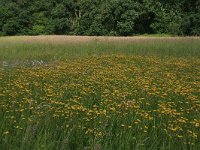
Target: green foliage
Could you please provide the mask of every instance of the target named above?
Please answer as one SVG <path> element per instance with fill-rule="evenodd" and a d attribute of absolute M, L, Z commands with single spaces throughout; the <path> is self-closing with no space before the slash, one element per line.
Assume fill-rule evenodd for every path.
<path fill-rule="evenodd" d="M 53 33 L 54 28 L 53 25 L 50 20 L 46 17 L 45 17 L 44 13 L 36 13 L 32 15 L 34 16 L 33 17 L 35 21 L 32 27 L 32 31 L 31 29 L 32 33 L 30 34 L 36 35 L 45 34 L 49 34 Z"/>
<path fill-rule="evenodd" d="M 196 14 L 191 14 L 189 15 L 185 18 L 184 19 L 181 26 L 182 30 L 181 30 L 183 35 L 195 35 L 200 36 L 200 13 Z"/>
<path fill-rule="evenodd" d="M 174 0 L 176 1 L 168 0 L 169 1 L 159 0 L 156 1 L 152 0 L 96 0 L 38 0 L 33 1 L 27 0 L 14 1 L 8 0 L 9 1 L 0 0 L 0 35 L 14 35 L 19 34 L 23 35 L 52 34 L 65 34 L 88 35 L 124 35 L 147 34 L 154 34 L 152 33 L 165 34 L 200 35 L 199 30 L 200 2 L 196 0 Z"/>
<path fill-rule="evenodd" d="M 13 35 L 17 34 L 20 29 L 20 25 L 18 21 L 12 20 L 7 21 L 4 25 L 3 24 L 2 30 L 4 34 L 9 35 Z"/>
<path fill-rule="evenodd" d="M 41 25 L 34 25 L 32 28 L 33 35 L 34 34 L 36 35 L 41 34 L 45 34 L 45 26 Z"/>

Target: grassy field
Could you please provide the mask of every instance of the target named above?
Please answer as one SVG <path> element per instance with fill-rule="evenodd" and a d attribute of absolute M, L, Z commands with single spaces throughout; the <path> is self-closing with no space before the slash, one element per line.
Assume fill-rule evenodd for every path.
<path fill-rule="evenodd" d="M 0 37 L 0 81 L 0 149 L 4 150 L 11 149 L 27 150 L 31 149 L 60 150 L 73 150 L 77 149 L 84 150 L 133 150 L 153 150 L 157 149 L 164 150 L 200 150 L 200 50 L 200 38 L 194 37 L 86 37 L 51 36 L 22 37 Z"/>
<path fill-rule="evenodd" d="M 178 37 L 93 37 L 59 36 L 37 36 L 33 37 L 25 36 L 20 36 L 16 37 L 0 37 L 0 61 L 7 61 L 12 62 L 19 63 L 23 61 L 29 61 L 34 60 L 47 62 L 57 60 L 63 60 L 73 58 L 88 57 L 88 56 L 112 54 L 137 55 L 157 55 L 167 57 L 175 56 L 176 57 L 200 57 L 199 46 L 200 48 L 200 38 L 194 37 L 184 37 L 186 38 Z"/>

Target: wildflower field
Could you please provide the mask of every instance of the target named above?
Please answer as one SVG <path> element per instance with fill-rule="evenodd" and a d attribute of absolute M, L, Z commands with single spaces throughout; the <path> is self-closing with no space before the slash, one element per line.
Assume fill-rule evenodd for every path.
<path fill-rule="evenodd" d="M 200 150 L 200 66 L 200 39 L 186 39 L 162 41 L 149 40 L 140 42 L 121 42 L 121 48 L 118 42 L 114 43 L 110 41 L 111 46 L 107 43 L 96 41 L 82 42 L 83 50 L 81 50 L 80 44 L 74 43 L 74 46 L 58 45 L 51 46 L 52 49 L 58 47 L 59 51 L 51 50 L 48 51 L 49 47 L 48 43 L 44 44 L 23 42 L 15 42 L 12 46 L 11 41 L 1 38 L 0 43 L 1 62 L 0 75 L 0 150 L 14 149 L 27 150 L 31 149 L 62 150 L 73 150 L 78 149 L 93 150 L 146 150 L 154 150 L 158 149 L 163 150 Z M 36 54 L 33 48 L 31 52 L 30 50 L 34 46 L 38 49 Z M 21 54 L 17 54 L 17 50 L 21 51 Z M 173 46 L 178 49 L 173 51 Z M 16 51 L 12 48 L 16 45 Z M 31 48 L 26 52 L 28 46 Z M 170 48 L 167 52 L 164 49 Z M 156 49 L 152 49 L 154 44 Z M 150 45 L 150 49 L 145 50 Z M 27 53 L 22 54 L 22 50 Z M 75 50 L 76 54 L 71 53 Z M 188 48 L 184 49 L 183 45 Z M 90 50 L 84 51 L 85 48 Z M 181 42 L 184 41 L 185 45 Z"/>

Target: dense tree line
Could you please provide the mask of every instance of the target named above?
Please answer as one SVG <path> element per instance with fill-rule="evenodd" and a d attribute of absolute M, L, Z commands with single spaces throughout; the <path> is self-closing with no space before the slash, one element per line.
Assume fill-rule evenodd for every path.
<path fill-rule="evenodd" d="M 0 0 L 0 35 L 28 35 L 51 34 L 63 34 L 86 35 L 126 35 L 163 33 L 181 35 L 200 35 L 200 0 L 126 0 Z"/>

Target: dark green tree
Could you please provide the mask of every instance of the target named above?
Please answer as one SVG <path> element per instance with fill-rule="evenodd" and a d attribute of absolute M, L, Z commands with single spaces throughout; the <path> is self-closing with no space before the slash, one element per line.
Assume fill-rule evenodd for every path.
<path fill-rule="evenodd" d="M 198 0 L 145 0 L 33 0 L 35 1 L 27 0 L 0 0 L 0 35 L 28 35 L 51 34 L 65 34 L 88 35 L 128 35 L 143 34 L 162 33 L 182 35 L 200 35 L 200 1 Z"/>

